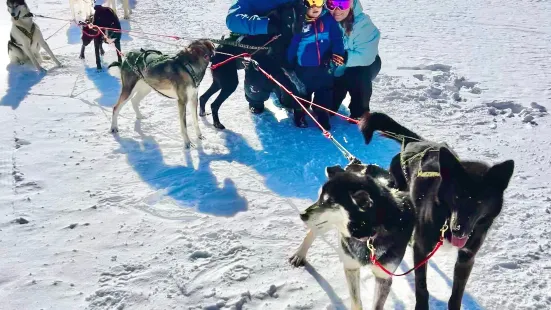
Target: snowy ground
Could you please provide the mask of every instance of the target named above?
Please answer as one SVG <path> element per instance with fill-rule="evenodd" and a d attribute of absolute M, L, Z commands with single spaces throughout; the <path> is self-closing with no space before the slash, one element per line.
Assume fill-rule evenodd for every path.
<path fill-rule="evenodd" d="M 47 41 L 65 67 L 52 69 L 42 77 L 29 68 L 9 67 L 0 73 L 0 238 L 0 300 L 4 309 L 346 309 L 350 302 L 342 268 L 334 249 L 334 234 L 315 242 L 308 257 L 310 265 L 304 269 L 292 269 L 287 262 L 306 232 L 296 213 L 311 203 L 324 179 L 324 166 L 346 162 L 316 129 L 296 130 L 284 112 L 270 105 L 271 112 L 257 117 L 247 112 L 241 87 L 221 108 L 221 120 L 229 129 L 223 132 L 214 131 L 209 117 L 200 124 L 208 139 L 196 150 L 183 152 L 175 103 L 153 93 L 144 100 L 142 110 L 148 119 L 136 123 L 132 109 L 128 106 L 121 112 L 119 138 L 109 134 L 110 108 L 118 98 L 119 80 L 105 72 L 96 74 L 92 47 L 87 48 L 85 63 L 79 60 L 79 29 L 67 26 Z M 551 255 L 550 118 L 531 102 L 551 109 L 551 30 L 548 26 L 551 9 L 549 1 L 409 1 L 364 1 L 364 6 L 383 33 L 381 55 L 384 65 L 375 86 L 372 109 L 385 111 L 428 138 L 449 142 L 462 157 L 493 162 L 513 158 L 517 170 L 506 194 L 506 205 L 478 256 L 464 299 L 464 309 L 551 309 Z M 198 37 L 220 37 L 225 30 L 224 17 L 229 3 L 201 0 L 138 2 L 129 23 L 122 21 L 125 29 Z M 363 161 L 386 165 L 399 146 L 381 138 L 366 148 L 355 126 L 335 120 L 333 134 Z M 429 282 L 432 309 L 445 309 L 451 286 L 454 250 L 440 251 L 430 263 Z M 395 280 L 387 309 L 414 309 L 413 275 Z M 54 0 L 46 2 L 28 2 L 34 13 L 69 18 L 68 2 Z M 122 50 L 142 47 L 174 52 L 177 47 L 125 34 Z M 373 280 L 367 268 L 362 274 L 362 300 L 367 309 L 371 304 Z M 47 38 L 65 22 L 36 19 Z M 1 42 L 9 39 L 10 21 L 4 10 L 0 15 Z M 400 270 L 413 266 L 409 250 Z M 115 59 L 115 52 L 108 47 L 105 64 Z M 211 82 L 208 74 L 201 86 L 203 92 Z M 0 67 L 7 66 L 7 55 L 1 54 Z"/>

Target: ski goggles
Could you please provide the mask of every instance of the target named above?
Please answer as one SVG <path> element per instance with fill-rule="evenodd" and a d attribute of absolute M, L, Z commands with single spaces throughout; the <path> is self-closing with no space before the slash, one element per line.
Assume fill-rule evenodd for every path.
<path fill-rule="evenodd" d="M 326 6 L 328 10 L 333 11 L 337 9 L 337 8 L 341 10 L 346 10 L 350 8 L 352 3 L 352 0 L 327 0 L 326 5 Z"/>
<path fill-rule="evenodd" d="M 325 0 L 305 0 L 304 2 L 307 8 L 315 7 L 319 7 L 319 8 L 323 7 Z"/>

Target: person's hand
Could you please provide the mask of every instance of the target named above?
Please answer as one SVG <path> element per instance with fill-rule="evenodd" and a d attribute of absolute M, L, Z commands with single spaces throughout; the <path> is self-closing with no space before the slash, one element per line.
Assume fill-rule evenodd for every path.
<path fill-rule="evenodd" d="M 336 66 L 340 66 L 344 65 L 345 62 L 344 57 L 341 56 L 336 54 L 333 54 L 331 58 L 331 63 Z"/>

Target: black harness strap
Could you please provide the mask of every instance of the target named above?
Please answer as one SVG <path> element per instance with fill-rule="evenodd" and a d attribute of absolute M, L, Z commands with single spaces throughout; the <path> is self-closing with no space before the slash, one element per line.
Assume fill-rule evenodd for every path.
<path fill-rule="evenodd" d="M 16 26 L 25 36 L 29 38 L 31 46 L 33 42 L 33 37 L 36 29 L 36 25 L 34 22 L 31 27 L 30 31 L 21 26 Z M 14 39 L 14 43 L 20 45 L 15 41 Z"/>

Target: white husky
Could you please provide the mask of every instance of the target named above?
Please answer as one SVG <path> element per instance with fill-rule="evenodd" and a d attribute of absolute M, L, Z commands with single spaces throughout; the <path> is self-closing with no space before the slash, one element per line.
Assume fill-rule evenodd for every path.
<path fill-rule="evenodd" d="M 8 53 L 11 63 L 16 63 L 23 64 L 29 61 L 34 65 L 37 70 L 42 71 L 46 71 L 40 64 L 42 60 L 40 53 L 40 48 L 44 49 L 57 66 L 61 66 L 61 64 L 57 59 L 47 44 L 39 27 L 33 20 L 33 16 L 24 0 L 7 0 L 8 11 L 11 16 L 12 26 L 10 34 L 10 40 L 8 43 Z"/>

